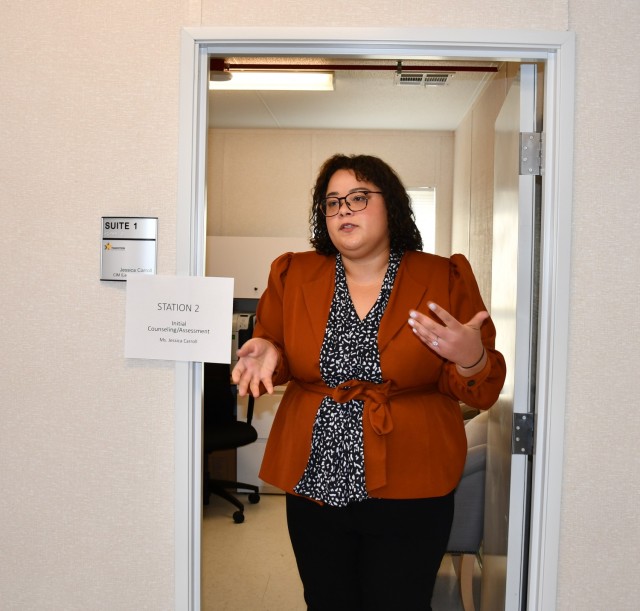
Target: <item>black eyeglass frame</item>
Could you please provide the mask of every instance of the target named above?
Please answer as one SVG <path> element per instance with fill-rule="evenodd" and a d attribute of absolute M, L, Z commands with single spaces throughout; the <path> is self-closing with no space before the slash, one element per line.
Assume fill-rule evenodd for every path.
<path fill-rule="evenodd" d="M 343 202 L 351 212 L 356 212 L 361 211 L 367 208 L 369 199 L 367 195 L 374 194 L 382 194 L 382 192 L 363 189 L 361 190 L 354 191 L 342 197 L 332 196 L 325 198 L 319 201 L 319 208 L 321 213 L 326 217 L 330 217 L 338 215 Z M 365 205 L 361 208 L 354 210 L 348 200 L 348 199 L 356 195 L 364 195 L 365 199 Z M 335 213 L 331 214 L 327 214 L 326 207 L 326 202 L 329 200 L 338 200 L 338 207 Z"/>

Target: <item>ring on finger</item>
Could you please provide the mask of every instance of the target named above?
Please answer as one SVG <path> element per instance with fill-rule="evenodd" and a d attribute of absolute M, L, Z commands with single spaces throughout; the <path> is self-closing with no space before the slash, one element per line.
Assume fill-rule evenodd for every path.
<path fill-rule="evenodd" d="M 439 339 L 440 339 L 436 334 L 436 339 L 431 342 L 432 344 L 432 346 L 437 347 L 439 346 Z"/>

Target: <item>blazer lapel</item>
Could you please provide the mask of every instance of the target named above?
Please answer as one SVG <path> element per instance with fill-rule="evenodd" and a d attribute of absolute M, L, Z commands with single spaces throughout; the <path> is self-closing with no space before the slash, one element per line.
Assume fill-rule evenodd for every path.
<path fill-rule="evenodd" d="M 402 328 L 408 324 L 409 310 L 418 308 L 427 290 L 427 281 L 418 281 L 408 271 L 407 259 L 410 254 L 408 251 L 404 256 L 397 273 L 392 292 L 384 315 L 381 321 L 378 337 L 378 345 L 381 353 L 390 341 Z"/>
<path fill-rule="evenodd" d="M 335 277 L 335 258 L 329 258 L 327 264 L 321 268 L 314 278 L 303 284 L 301 288 L 305 305 L 309 316 L 309 325 L 313 336 L 317 342 L 318 349 L 321 347 L 323 342 L 330 309 L 334 293 Z"/>

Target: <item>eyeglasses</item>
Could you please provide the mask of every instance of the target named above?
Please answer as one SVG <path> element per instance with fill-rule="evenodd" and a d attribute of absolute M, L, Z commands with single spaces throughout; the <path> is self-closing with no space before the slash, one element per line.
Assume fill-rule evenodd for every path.
<path fill-rule="evenodd" d="M 326 217 L 331 217 L 338 214 L 343 200 L 349 210 L 353 212 L 364 210 L 367 206 L 370 194 L 383 194 L 380 192 L 363 190 L 352 192 L 343 197 L 328 197 L 319 201 L 319 207 L 322 213 Z"/>

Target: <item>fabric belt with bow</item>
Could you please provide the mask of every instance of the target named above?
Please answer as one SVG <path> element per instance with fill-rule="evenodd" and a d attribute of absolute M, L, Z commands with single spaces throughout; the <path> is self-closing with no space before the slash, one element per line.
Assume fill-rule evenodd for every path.
<path fill-rule="evenodd" d="M 408 393 L 425 394 L 437 391 L 437 384 L 431 384 L 415 388 L 392 392 L 390 380 L 380 384 L 358 380 L 350 380 L 343 383 L 334 388 L 321 384 L 304 383 L 296 380 L 296 383 L 304 389 L 325 396 L 329 396 L 338 403 L 345 403 L 354 399 L 364 401 L 363 422 L 363 429 L 365 449 L 365 471 L 366 487 L 369 492 L 386 485 L 386 435 L 393 430 L 393 424 L 389 402 L 390 397 Z"/>

